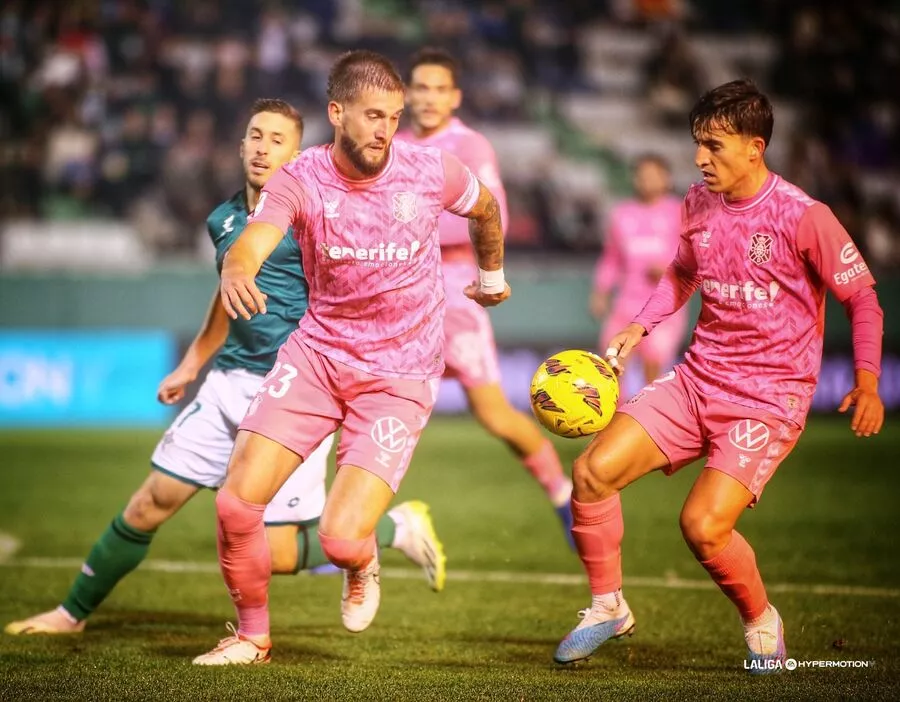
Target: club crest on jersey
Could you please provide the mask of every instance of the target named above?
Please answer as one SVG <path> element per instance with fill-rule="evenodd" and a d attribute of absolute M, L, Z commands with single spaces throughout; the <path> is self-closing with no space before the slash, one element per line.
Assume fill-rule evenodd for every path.
<path fill-rule="evenodd" d="M 417 217 L 417 205 L 415 193 L 405 191 L 393 194 L 392 201 L 394 218 L 401 223 L 408 223 Z"/>
<path fill-rule="evenodd" d="M 771 258 L 772 240 L 772 236 L 758 232 L 753 234 L 750 240 L 748 251 L 748 257 L 755 264 L 760 265 L 769 262 Z"/>
<path fill-rule="evenodd" d="M 338 210 L 339 200 L 323 200 L 324 211 L 324 215 L 326 219 L 331 219 L 336 218 L 340 216 Z"/>

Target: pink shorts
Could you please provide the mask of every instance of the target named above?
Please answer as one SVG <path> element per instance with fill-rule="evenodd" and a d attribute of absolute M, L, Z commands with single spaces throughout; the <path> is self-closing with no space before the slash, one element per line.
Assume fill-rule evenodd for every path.
<path fill-rule="evenodd" d="M 672 367 L 678 354 L 685 335 L 687 322 L 686 312 L 681 310 L 659 325 L 648 335 L 644 337 L 632 353 L 632 357 L 636 356 L 646 361 L 656 363 L 664 370 Z M 614 312 L 607 320 L 600 337 L 600 352 L 604 353 L 611 338 L 624 329 L 633 319 L 635 315 L 625 315 Z"/>
<path fill-rule="evenodd" d="M 413 452 L 434 406 L 440 379 L 410 380 L 375 376 L 332 360 L 309 347 L 292 334 L 279 350 L 276 363 L 260 388 L 239 428 L 257 433 L 279 443 L 305 458 L 328 436 L 342 426 L 337 452 L 337 466 L 354 465 L 377 475 L 396 492 L 409 466 Z"/>
<path fill-rule="evenodd" d="M 446 367 L 445 376 L 458 379 L 463 388 L 471 388 L 500 382 L 500 373 L 496 347 L 488 311 L 476 303 L 448 306 L 445 313 L 444 332 L 444 359 Z"/>
<path fill-rule="evenodd" d="M 677 365 L 675 369 L 647 386 L 618 411 L 635 418 L 670 461 L 670 465 L 662 471 L 669 475 L 698 459 L 707 456 L 706 466 L 729 475 L 745 486 L 754 496 L 754 503 L 758 500 L 766 484 L 796 444 L 802 431 L 798 425 L 766 411 L 750 408 L 722 399 L 702 394 Z"/>

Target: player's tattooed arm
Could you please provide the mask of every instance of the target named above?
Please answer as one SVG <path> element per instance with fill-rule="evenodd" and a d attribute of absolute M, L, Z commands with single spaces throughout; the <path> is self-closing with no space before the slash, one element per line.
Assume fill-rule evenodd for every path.
<path fill-rule="evenodd" d="M 499 204 L 496 198 L 483 184 L 479 182 L 480 191 L 477 201 L 468 214 L 470 238 L 474 247 L 479 268 L 489 271 L 499 270 L 503 265 L 504 248 L 502 224 Z"/>
<path fill-rule="evenodd" d="M 504 250 L 503 233 L 500 207 L 495 197 L 483 184 L 479 182 L 479 194 L 476 203 L 468 213 L 470 238 L 474 247 L 479 271 L 479 281 L 465 288 L 464 293 L 469 297 L 485 307 L 497 305 L 509 297 L 511 290 L 505 279 L 503 269 Z"/>

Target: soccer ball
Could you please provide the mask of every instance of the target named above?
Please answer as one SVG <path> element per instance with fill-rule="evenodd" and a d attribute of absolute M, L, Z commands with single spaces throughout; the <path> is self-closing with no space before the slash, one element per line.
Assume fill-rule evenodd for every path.
<path fill-rule="evenodd" d="M 532 380 L 530 391 L 532 409 L 539 422 L 552 433 L 568 438 L 575 438 L 594 434 L 605 428 L 611 420 L 616 408 L 619 396 L 619 385 L 615 373 L 606 360 L 593 353 L 580 350 L 566 350 L 551 356 L 540 365 Z"/>

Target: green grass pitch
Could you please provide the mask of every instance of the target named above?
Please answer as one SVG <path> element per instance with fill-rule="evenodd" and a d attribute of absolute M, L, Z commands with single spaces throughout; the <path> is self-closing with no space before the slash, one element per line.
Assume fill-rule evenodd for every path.
<path fill-rule="evenodd" d="M 736 613 L 695 562 L 680 538 L 677 513 L 699 466 L 689 467 L 673 478 L 652 475 L 623 492 L 625 592 L 638 620 L 634 638 L 602 647 L 588 662 L 566 669 L 552 664 L 552 653 L 590 599 L 579 561 L 566 547 L 556 519 L 535 483 L 506 451 L 465 418 L 436 418 L 426 431 L 399 497 L 428 500 L 449 556 L 450 579 L 443 594 L 433 594 L 397 553 L 386 553 L 381 611 L 369 631 L 354 636 L 341 629 L 339 577 L 275 577 L 271 592 L 274 649 L 272 665 L 249 669 L 196 669 L 189 661 L 225 636 L 224 623 L 234 615 L 216 566 L 212 495 L 203 493 L 159 532 L 145 566 L 126 579 L 78 637 L 0 637 L 0 700 L 297 700 L 499 700 L 900 699 L 900 509 L 900 434 L 892 417 L 880 437 L 864 441 L 853 438 L 845 418 L 816 418 L 768 487 L 758 508 L 747 513 L 739 527 L 754 546 L 772 600 L 784 616 L 789 656 L 802 661 L 866 661 L 870 668 L 804 668 L 758 680 L 743 671 L 744 646 Z M 0 568 L 0 624 L 55 606 L 62 599 L 81 558 L 147 472 L 156 432 L 0 432 L 0 532 L 21 544 Z M 584 442 L 557 441 L 568 466 Z M 162 561 L 179 563 L 187 572 L 164 572 Z"/>

